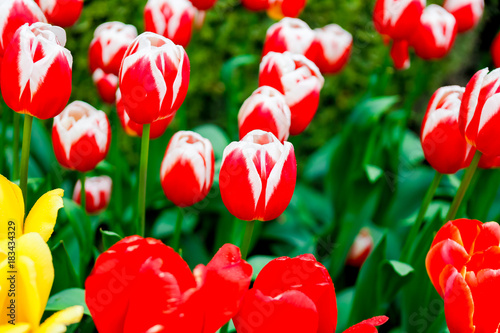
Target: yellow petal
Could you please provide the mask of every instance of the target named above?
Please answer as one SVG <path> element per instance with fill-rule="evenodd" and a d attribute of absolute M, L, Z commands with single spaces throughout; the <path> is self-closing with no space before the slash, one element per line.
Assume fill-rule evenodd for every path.
<path fill-rule="evenodd" d="M 17 324 L 14 326 L 9 324 L 0 326 L 0 333 L 26 333 L 30 331 L 30 325 L 25 323 L 20 323 L 22 324 Z"/>
<path fill-rule="evenodd" d="M 24 212 L 24 203 L 21 191 L 19 187 L 0 174 L 0 239 L 4 239 L 8 237 L 8 231 L 16 231 L 16 238 L 23 234 L 22 226 L 23 228 Z M 10 221 L 14 221 L 15 226 L 8 225 Z M 15 227 L 15 230 L 11 229 L 9 230 L 9 227 Z"/>
<path fill-rule="evenodd" d="M 84 308 L 81 306 L 73 306 L 58 312 L 54 314 L 45 321 L 39 328 L 35 333 L 59 333 L 66 332 L 66 326 L 80 322 L 84 312 Z"/>
<path fill-rule="evenodd" d="M 0 309 L 2 309 L 0 317 L 0 326 L 7 323 L 10 318 L 7 316 L 7 312 L 4 312 L 3 309 L 7 310 L 8 303 L 11 300 L 7 298 L 10 285 L 10 283 L 7 279 L 8 263 L 7 258 L 0 263 L 0 277 L 6 277 L 0 279 Z"/>
<path fill-rule="evenodd" d="M 41 318 L 43 313 L 39 291 L 37 285 L 37 278 L 36 263 L 31 258 L 24 256 L 19 256 L 16 263 L 17 269 L 17 274 L 15 274 L 16 287 L 15 289 L 16 319 L 16 323 L 18 322 L 29 323 L 31 327 L 38 327 Z M 7 303 L 10 302 L 11 297 L 7 297 Z"/>
<path fill-rule="evenodd" d="M 35 232 L 39 233 L 46 243 L 53 231 L 56 221 L 59 209 L 63 207 L 63 202 L 62 197 L 65 192 L 61 189 L 56 189 L 48 192 L 39 198 L 27 216 L 24 227 L 24 233 Z"/>

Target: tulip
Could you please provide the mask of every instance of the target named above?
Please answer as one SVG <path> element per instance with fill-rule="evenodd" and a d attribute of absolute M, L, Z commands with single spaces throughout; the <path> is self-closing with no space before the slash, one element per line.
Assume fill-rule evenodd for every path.
<path fill-rule="evenodd" d="M 215 332 L 237 313 L 242 299 L 249 286 L 252 274 L 252 268 L 248 263 L 241 259 L 239 250 L 236 246 L 229 244 L 224 245 L 207 265 L 197 265 L 192 274 L 188 265 L 173 249 L 154 239 L 131 236 L 120 241 L 98 257 L 94 268 L 85 283 L 86 290 L 85 299 L 99 333 L 122 332 L 160 332 L 164 331 L 175 332 Z M 148 307 L 148 313 L 145 317 L 143 309 L 146 303 Z"/>
<path fill-rule="evenodd" d="M 289 52 L 281 53 L 270 52 L 262 60 L 260 65 L 259 86 L 269 86 L 274 88 L 284 95 L 291 112 L 291 121 L 290 134 L 297 135 L 304 131 L 307 127 L 316 113 L 319 103 L 319 95 L 324 83 L 324 79 L 316 65 L 302 55 L 297 54 L 293 54 Z"/>
<path fill-rule="evenodd" d="M 314 61 L 315 56 L 314 49 L 312 49 L 313 42 L 315 41 L 315 33 L 305 22 L 299 19 L 289 18 L 283 18 L 282 20 L 274 24 L 267 30 L 263 53 L 264 56 L 271 52 L 283 53 L 287 51 L 293 53 L 305 55 L 310 59 Z"/>
<path fill-rule="evenodd" d="M 401 70 L 408 69 L 410 66 L 409 45 L 407 40 L 398 40 L 393 42 L 390 52 L 390 55 L 393 61 L 395 69 Z"/>
<path fill-rule="evenodd" d="M 121 92 L 119 88 L 116 92 L 116 107 L 118 116 L 121 124 L 123 128 L 128 135 L 138 137 L 142 137 L 143 129 L 143 125 L 133 122 L 128 115 L 123 104 L 121 96 Z M 161 137 L 170 123 L 173 117 L 169 117 L 171 118 L 166 118 L 157 120 L 151 123 L 150 135 L 150 139 L 155 139 Z"/>
<path fill-rule="evenodd" d="M 217 0 L 190 0 L 194 7 L 201 11 L 205 11 L 212 8 L 215 4 L 216 4 Z"/>
<path fill-rule="evenodd" d="M 253 92 L 253 94 L 245 101 L 240 110 L 238 115 L 239 131 L 240 140 L 250 132 L 255 129 L 259 129 L 273 134 L 282 142 L 288 139 L 291 120 L 291 113 L 284 96 L 280 92 L 273 88 L 266 86 L 262 86 Z"/>
<path fill-rule="evenodd" d="M 101 176 L 97 177 L 90 177 L 85 179 L 85 187 L 86 205 L 85 210 L 90 214 L 98 214 L 106 209 L 110 201 L 112 188 L 112 181 L 110 177 L 106 176 Z M 75 186 L 73 194 L 73 199 L 77 204 L 81 204 L 81 182 L 82 181 L 78 180 Z"/>
<path fill-rule="evenodd" d="M 485 169 L 500 168 L 500 156 L 492 156 L 482 155 L 478 165 L 479 168 Z"/>
<path fill-rule="evenodd" d="M 456 19 L 447 11 L 442 7 L 432 4 L 425 8 L 420 18 L 420 22 L 416 27 L 415 33 L 413 35 L 410 40 L 410 44 L 414 49 L 416 54 L 420 57 L 426 60 L 437 59 L 441 58 L 447 55 L 454 43 L 457 32 L 457 28 Z"/>
<path fill-rule="evenodd" d="M 353 39 L 351 34 L 336 24 L 331 24 L 319 29 L 315 29 L 316 38 L 314 43 L 317 48 L 316 55 L 316 59 L 312 59 L 324 75 L 325 74 L 333 74 L 339 72 L 348 62 L 352 48 Z"/>
<path fill-rule="evenodd" d="M 382 35 L 386 35 L 395 40 L 407 39 L 415 32 L 415 27 L 419 25 L 420 19 L 422 12 L 426 5 L 426 0 L 410 0 L 406 1 L 392 0 L 377 0 L 373 14 L 373 19 L 376 30 Z"/>
<path fill-rule="evenodd" d="M 186 47 L 189 43 L 191 38 L 194 19 L 196 14 L 196 10 L 189 0 L 148 0 L 144 10 L 145 29 L 163 36 L 171 40 L 176 44 Z"/>
<path fill-rule="evenodd" d="M 458 33 L 462 33 L 472 29 L 477 25 L 483 14 L 484 8 L 484 0 L 445 0 L 443 7 L 455 17 L 457 24 Z"/>
<path fill-rule="evenodd" d="M 95 168 L 97 164 L 105 158 L 108 152 L 111 138 L 111 131 L 109 122 L 107 116 L 103 111 L 99 111 L 87 103 L 80 101 L 75 101 L 68 105 L 61 114 L 54 118 L 52 133 L 52 139 L 54 151 L 57 159 L 62 166 L 66 168 L 82 172 L 86 172 Z"/>
<path fill-rule="evenodd" d="M 465 88 L 457 86 L 440 87 L 434 94 L 429 102 L 426 113 L 423 120 L 421 132 L 421 142 L 425 157 L 434 169 L 443 174 L 454 174 L 459 170 L 469 166 L 476 150 L 467 142 L 460 132 L 458 124 L 460 107 Z"/>
<path fill-rule="evenodd" d="M 269 7 L 267 10 L 268 16 L 272 18 L 277 20 L 281 19 L 285 17 L 298 17 L 306 5 L 307 0 L 269 0 Z"/>
<path fill-rule="evenodd" d="M 175 45 L 172 41 L 162 36 L 149 32 L 145 32 L 136 38 L 126 51 L 119 74 L 120 82 L 120 87 L 126 111 L 133 121 L 140 124 L 149 124 L 158 119 L 172 117 L 183 102 L 187 92 L 189 83 L 189 60 L 182 46 Z"/>
<path fill-rule="evenodd" d="M 161 167 L 160 176 L 162 187 L 167 198 L 177 206 L 182 207 L 190 206 L 204 199 L 210 190 L 213 182 L 214 170 L 214 155 L 212 145 L 209 140 L 194 132 L 188 131 L 178 131 L 171 139 L 166 150 Z"/>
<path fill-rule="evenodd" d="M 253 11 L 260 11 L 267 10 L 269 7 L 269 0 L 241 0 L 243 6 L 247 9 Z"/>
<path fill-rule="evenodd" d="M 346 264 L 350 266 L 361 267 L 373 249 L 374 245 L 373 239 L 370 232 L 368 228 L 362 228 L 356 237 L 351 247 L 347 256 Z"/>
<path fill-rule="evenodd" d="M 495 304 L 500 295 L 500 226 L 495 222 L 482 223 L 476 220 L 460 219 L 446 223 L 437 233 L 426 258 L 426 265 L 427 271 L 433 285 L 444 300 L 446 322 L 451 333 L 496 332 L 500 324 L 500 314 L 497 310 Z"/>
<path fill-rule="evenodd" d="M 492 44 L 491 48 L 491 52 L 493 60 L 495 67 L 500 67 L 500 31 L 496 36 Z"/>
<path fill-rule="evenodd" d="M 59 26 L 64 27 L 69 27 L 75 24 L 78 19 L 79 18 L 83 8 L 83 0 L 35 0 L 45 15 L 49 23 Z"/>
<path fill-rule="evenodd" d="M 118 77 L 112 73 L 106 74 L 100 67 L 93 72 L 92 77 L 93 81 L 97 88 L 99 95 L 104 102 L 110 104 L 114 103 L 116 98 L 116 93 L 118 86 Z"/>

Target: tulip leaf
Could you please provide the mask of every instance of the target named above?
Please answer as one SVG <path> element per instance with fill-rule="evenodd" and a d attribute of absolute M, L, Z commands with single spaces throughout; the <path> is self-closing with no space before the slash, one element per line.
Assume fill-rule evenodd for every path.
<path fill-rule="evenodd" d="M 352 304 L 355 292 L 355 287 L 350 287 L 340 291 L 336 293 L 337 307 L 338 311 L 337 320 L 337 332 L 341 332 L 347 328 L 349 316 L 352 308 Z"/>
<path fill-rule="evenodd" d="M 173 235 L 175 228 L 176 222 L 179 212 L 179 208 L 175 207 L 175 208 L 166 210 L 161 213 L 156 220 L 153 225 L 152 232 L 152 237 L 162 239 Z M 183 234 L 191 233 L 196 225 L 198 218 L 197 214 L 181 211 L 181 214 L 183 214 L 182 229 Z"/>
<path fill-rule="evenodd" d="M 310 156 L 307 161 L 304 170 L 304 175 L 305 179 L 310 181 L 319 180 L 327 174 L 330 167 L 332 156 L 339 145 L 340 141 L 340 136 L 336 136 L 327 142 Z"/>
<path fill-rule="evenodd" d="M 105 251 L 107 250 L 113 245 L 122 239 L 123 238 L 119 235 L 113 232 L 100 229 L 101 234 L 102 236 L 103 246 Z"/>
<path fill-rule="evenodd" d="M 375 183 L 383 174 L 383 170 L 379 167 L 374 165 L 367 164 L 369 165 L 365 165 L 365 171 L 369 180 L 371 183 Z"/>
<path fill-rule="evenodd" d="M 53 261 L 54 269 L 54 282 L 52 287 L 51 294 L 55 294 L 65 289 L 76 287 L 80 287 L 81 283 L 79 278 L 75 270 L 63 241 L 60 241 L 51 249 Z"/>
<path fill-rule="evenodd" d="M 248 259 L 248 263 L 253 267 L 253 271 L 252 280 L 255 280 L 258 275 L 260 271 L 272 260 L 276 258 L 272 256 L 256 255 Z"/>
<path fill-rule="evenodd" d="M 380 266 L 380 273 L 378 276 L 378 300 L 383 303 L 388 304 L 392 301 L 395 296 L 402 286 L 409 282 L 413 275 L 414 269 L 409 265 L 405 263 L 393 260 L 384 260 Z"/>
<path fill-rule="evenodd" d="M 382 115 L 386 113 L 392 109 L 399 100 L 399 96 L 385 96 L 381 97 L 377 97 L 365 100 L 358 104 L 353 111 L 350 118 L 349 117 L 349 122 L 355 124 L 359 126 L 367 126 L 372 125 L 378 121 Z"/>
<path fill-rule="evenodd" d="M 85 290 L 80 288 L 70 288 L 62 291 L 50 297 L 47 303 L 45 310 L 48 311 L 58 311 L 63 310 L 69 307 L 79 305 L 84 307 L 84 313 L 90 316 L 90 312 L 85 302 Z"/>

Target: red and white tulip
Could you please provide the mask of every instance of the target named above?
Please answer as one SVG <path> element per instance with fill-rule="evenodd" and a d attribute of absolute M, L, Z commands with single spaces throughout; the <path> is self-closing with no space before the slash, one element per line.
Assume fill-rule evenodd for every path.
<path fill-rule="evenodd" d="M 35 0 L 45 15 L 49 23 L 59 26 L 64 27 L 69 27 L 75 24 L 81 14 L 83 7 L 83 0 Z"/>
<path fill-rule="evenodd" d="M 285 17 L 298 17 L 306 5 L 307 0 L 268 0 L 269 4 L 267 10 L 268 16 L 272 18 L 277 20 L 281 19 Z"/>
<path fill-rule="evenodd" d="M 264 56 L 271 52 L 283 53 L 287 51 L 298 54 L 306 55 L 309 59 L 314 60 L 315 56 L 313 53 L 312 45 L 315 40 L 315 33 L 307 24 L 307 23 L 299 19 L 289 18 L 285 18 L 274 24 L 267 30 L 263 53 Z"/>
<path fill-rule="evenodd" d="M 2 95 L 7 105 L 16 112 L 28 114 L 41 119 L 46 119 L 54 117 L 62 111 L 70 98 L 72 77 L 72 57 L 70 51 L 64 48 L 66 41 L 66 34 L 62 28 L 38 22 L 31 25 L 26 24 L 18 29 L 5 52 L 2 63 L 1 80 Z"/>
<path fill-rule="evenodd" d="M 457 22 L 457 28 L 459 33 L 462 33 L 472 29 L 477 25 L 483 14 L 484 8 L 484 0 L 445 0 L 443 7 L 454 16 Z"/>
<path fill-rule="evenodd" d="M 322 28 L 314 30 L 315 34 L 315 40 L 314 44 L 316 56 L 313 60 L 323 74 L 333 74 L 339 72 L 348 62 L 351 52 L 353 43 L 353 39 L 351 34 L 336 24 L 331 24 Z"/>
<path fill-rule="evenodd" d="M 96 177 L 89 177 L 85 178 L 86 211 L 90 214 L 97 214 L 105 210 L 109 204 L 111 196 L 112 186 L 112 179 L 107 176 L 100 176 Z M 76 203 L 80 205 L 81 201 L 81 182 L 82 181 L 78 180 L 75 186 L 73 194 L 73 199 Z"/>
<path fill-rule="evenodd" d="M 407 39 L 415 32 L 415 27 L 419 25 L 421 15 L 426 5 L 426 0 L 377 0 L 374 10 L 373 19 L 376 29 L 380 34 L 385 35 L 395 40 L 403 39 Z"/>
<path fill-rule="evenodd" d="M 324 83 L 324 79 L 316 65 L 304 56 L 299 54 L 294 54 L 289 52 L 281 53 L 269 52 L 262 60 L 260 65 L 259 86 L 269 86 L 274 88 L 284 95 L 291 112 L 291 121 L 290 134 L 295 135 L 299 134 L 305 130 L 313 118 L 317 110 L 319 103 L 320 92 Z"/>
<path fill-rule="evenodd" d="M 110 73 L 106 73 L 100 68 L 98 68 L 93 72 L 92 77 L 93 81 L 98 91 L 99 95 L 104 102 L 110 104 L 114 103 L 115 101 L 116 92 L 118 87 L 118 77 L 114 74 Z"/>
<path fill-rule="evenodd" d="M 102 111 L 97 110 L 87 103 L 80 101 L 75 101 L 70 104 L 64 109 L 62 113 L 55 117 L 52 130 L 52 139 L 54 151 L 57 159 L 62 166 L 69 169 L 85 172 L 92 170 L 105 158 L 108 152 L 111 138 L 111 128 L 106 114 Z"/>
<path fill-rule="evenodd" d="M 137 37 L 127 50 L 123 60 L 119 75 L 121 92 L 126 112 L 133 121 L 142 124 L 147 124 L 159 119 L 173 117 L 184 101 L 188 88 L 190 67 L 188 57 L 183 47 L 175 44 L 170 40 L 160 35 L 149 32 L 145 32 Z"/>
<path fill-rule="evenodd" d="M 178 131 L 171 139 L 165 153 L 160 172 L 161 183 L 166 197 L 177 206 L 182 207 L 190 206 L 204 199 L 212 187 L 214 174 L 214 155 L 212 145 L 209 140 L 194 132 L 188 131 Z"/>
<path fill-rule="evenodd" d="M 393 61 L 395 69 L 402 70 L 407 69 L 410 67 L 409 44 L 407 40 L 396 40 L 398 41 L 393 41 L 390 52 L 390 55 Z"/>
<path fill-rule="evenodd" d="M 288 139 L 291 120 L 291 113 L 284 96 L 274 88 L 266 86 L 262 86 L 255 91 L 244 103 L 241 108 L 238 115 L 239 131 L 240 140 L 250 132 L 257 129 L 272 133 L 282 142 Z"/>
<path fill-rule="evenodd" d="M 356 237 L 351 247 L 347 256 L 346 263 L 347 265 L 355 267 L 361 267 L 373 249 L 374 245 L 374 242 L 369 229 L 367 228 L 362 228 Z"/>
<path fill-rule="evenodd" d="M 194 7 L 201 11 L 205 11 L 212 8 L 217 2 L 217 0 L 190 0 Z"/>
<path fill-rule="evenodd" d="M 229 212 L 239 219 L 249 221 L 253 220 L 268 221 L 276 218 L 282 214 L 290 202 L 295 188 L 297 167 L 293 145 L 286 141 L 282 144 L 272 133 L 259 130 L 254 130 L 246 135 L 241 141 L 232 143 L 225 148 L 219 178 L 219 184 L 222 199 Z"/>

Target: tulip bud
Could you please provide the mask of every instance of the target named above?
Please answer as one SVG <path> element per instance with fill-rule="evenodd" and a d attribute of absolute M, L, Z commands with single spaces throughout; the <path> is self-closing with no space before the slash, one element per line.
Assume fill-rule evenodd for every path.
<path fill-rule="evenodd" d="M 269 86 L 274 88 L 284 95 L 291 112 L 291 121 L 290 134 L 295 135 L 299 134 L 306 129 L 316 112 L 319 104 L 319 95 L 324 83 L 324 79 L 316 65 L 302 55 L 297 54 L 293 54 L 289 52 L 281 53 L 270 52 L 262 60 L 260 65 L 259 86 Z"/>
<path fill-rule="evenodd" d="M 420 21 L 410 41 L 410 45 L 415 49 L 415 53 L 420 57 L 426 60 L 437 59 L 441 58 L 447 55 L 454 43 L 457 31 L 456 19 L 450 13 L 440 6 L 432 4 L 425 8 L 421 16 Z"/>
<path fill-rule="evenodd" d="M 356 237 L 351 247 L 347 256 L 346 264 L 352 266 L 357 267 L 361 267 L 373 249 L 374 246 L 373 239 L 368 228 L 363 228 Z"/>
<path fill-rule="evenodd" d="M 83 8 L 83 0 L 35 0 L 45 15 L 49 23 L 59 26 L 64 27 L 69 27 L 75 24 L 78 19 L 79 18 Z"/>
<path fill-rule="evenodd" d="M 410 60 L 408 46 L 409 48 L 408 41 L 404 40 L 394 40 L 390 51 L 390 55 L 393 61 L 395 69 L 402 70 L 410 68 Z"/>
<path fill-rule="evenodd" d="M 427 160 L 434 169 L 441 173 L 448 174 L 454 174 L 460 169 L 468 167 L 476 150 L 465 140 L 458 127 L 459 112 L 463 94 L 465 89 L 458 86 L 448 86 L 440 88 L 435 92 L 430 101 L 425 115 L 423 120 L 421 132 L 421 141 L 424 154 Z"/>
<path fill-rule="evenodd" d="M 166 197 L 176 205 L 180 207 L 190 206 L 204 199 L 210 190 L 213 182 L 214 170 L 214 155 L 212 146 L 209 140 L 194 132 L 188 131 L 178 131 L 171 139 L 165 153 L 161 167 L 160 176 L 163 189 Z"/>
<path fill-rule="evenodd" d="M 488 74 L 488 69 L 486 68 L 477 72 L 472 78 L 467 85 L 464 93 L 460 110 L 459 127 L 462 134 L 470 144 L 485 155 L 494 156 L 500 156 L 500 139 L 498 132 L 500 125 L 500 69 L 496 69 Z"/>
<path fill-rule="evenodd" d="M 298 17 L 306 5 L 307 0 L 269 0 L 269 7 L 267 11 L 269 17 L 274 19 L 279 20 L 285 17 Z"/>
<path fill-rule="evenodd" d="M 269 0 L 242 0 L 242 5 L 247 9 L 251 11 L 260 11 L 267 10 L 269 7 Z"/>
<path fill-rule="evenodd" d="M 154 32 L 171 40 L 176 44 L 187 47 L 191 38 L 194 18 L 196 14 L 196 10 L 189 0 L 148 0 L 144 10 L 144 18 L 146 31 Z"/>
<path fill-rule="evenodd" d="M 255 220 L 266 221 L 274 219 L 281 215 L 288 205 L 292 197 L 295 187 L 297 167 L 293 145 L 286 141 L 282 144 L 272 133 L 255 130 L 246 135 L 241 141 L 232 143 L 225 148 L 219 178 L 219 184 L 222 199 L 229 212 L 239 219 L 248 221 Z"/>
<path fill-rule="evenodd" d="M 288 138 L 291 120 L 291 113 L 284 96 L 280 92 L 273 88 L 266 86 L 262 86 L 255 91 L 244 103 L 240 110 L 238 115 L 239 131 L 240 140 L 253 130 L 257 129 L 272 133 L 282 142 Z"/>
<path fill-rule="evenodd" d="M 314 44 L 317 49 L 316 54 L 316 59 L 312 59 L 324 75 L 325 74 L 333 74 L 339 72 L 348 62 L 352 48 L 353 39 L 351 34 L 336 24 L 331 24 L 319 29 L 314 29 L 316 35 Z"/>
<path fill-rule="evenodd" d="M 491 48 L 491 52 L 493 60 L 495 67 L 499 68 L 500 66 L 500 31 L 496 36 L 492 44 Z"/>
<path fill-rule="evenodd" d="M 120 80 L 120 87 L 126 112 L 133 121 L 142 124 L 149 124 L 158 119 L 172 117 L 184 101 L 188 88 L 190 67 L 188 57 L 183 47 L 176 45 L 167 38 L 150 32 L 145 32 L 137 37 L 127 50 L 123 60 L 119 76 Z"/>
<path fill-rule="evenodd" d="M 194 7 L 195 7 L 199 10 L 205 11 L 211 8 L 216 4 L 217 0 L 190 0 Z"/>
<path fill-rule="evenodd" d="M 121 96 L 121 92 L 118 87 L 116 94 L 116 107 L 118 116 L 121 124 L 123 128 L 128 135 L 138 137 L 142 137 L 143 129 L 143 125 L 133 122 L 128 115 L 123 104 Z M 157 120 L 152 123 L 150 129 L 150 139 L 155 139 L 161 137 L 170 123 L 172 119 L 172 117 L 168 118 L 162 119 Z"/>
<path fill-rule="evenodd" d="M 97 177 L 89 177 L 85 179 L 86 211 L 90 214 L 98 214 L 106 209 L 110 201 L 112 186 L 112 181 L 110 177 L 106 176 L 101 176 Z M 80 205 L 81 199 L 81 183 L 79 179 L 75 186 L 73 194 L 73 199 L 76 203 Z"/>
<path fill-rule="evenodd" d="M 62 166 L 73 170 L 77 170 L 81 172 L 86 172 L 95 168 L 97 164 L 105 158 L 108 152 L 111 138 L 111 131 L 109 122 L 107 116 L 103 111 L 99 111 L 87 103 L 80 101 L 74 101 L 65 108 L 61 114 L 54 118 L 52 133 L 53 148 L 57 159 Z"/>
<path fill-rule="evenodd" d="M 462 33 L 472 29 L 477 25 L 483 14 L 484 8 L 484 0 L 446 0 L 443 6 L 446 10 L 454 16 L 457 22 L 458 33 Z"/>
<path fill-rule="evenodd" d="M 102 100 L 106 103 L 111 104 L 115 102 L 115 98 L 118 85 L 118 77 L 112 73 L 106 74 L 100 67 L 93 72 L 92 77 L 93 81 L 97 88 L 99 94 Z"/>
<path fill-rule="evenodd" d="M 7 105 L 16 112 L 28 114 L 41 119 L 52 118 L 61 112 L 68 101 L 71 93 L 72 69 L 72 57 L 70 52 L 64 48 L 66 37 L 65 31 L 61 28 L 44 23 L 37 22 L 30 26 L 26 24 L 18 29 L 4 55 L 1 74 L 1 88 L 3 97 Z"/>
<path fill-rule="evenodd" d="M 2 57 L 11 40 L 19 27 L 27 23 L 30 25 L 36 22 L 47 22 L 43 13 L 33 0 L 2 0 L 0 3 L 0 58 Z"/>
<path fill-rule="evenodd" d="M 305 22 L 299 19 L 285 18 L 274 24 L 267 30 L 265 43 L 264 44 L 263 56 L 264 56 L 271 52 L 283 53 L 287 51 L 293 53 L 305 55 L 309 58 L 313 60 L 315 55 L 311 48 L 315 38 L 315 33 Z"/>
<path fill-rule="evenodd" d="M 414 33 L 416 25 L 419 25 L 421 14 L 426 5 L 426 0 L 409 0 L 405 1 L 395 0 L 377 0 L 374 10 L 373 19 L 376 30 L 382 35 L 386 35 L 396 40 L 403 39 L 407 39 Z"/>

